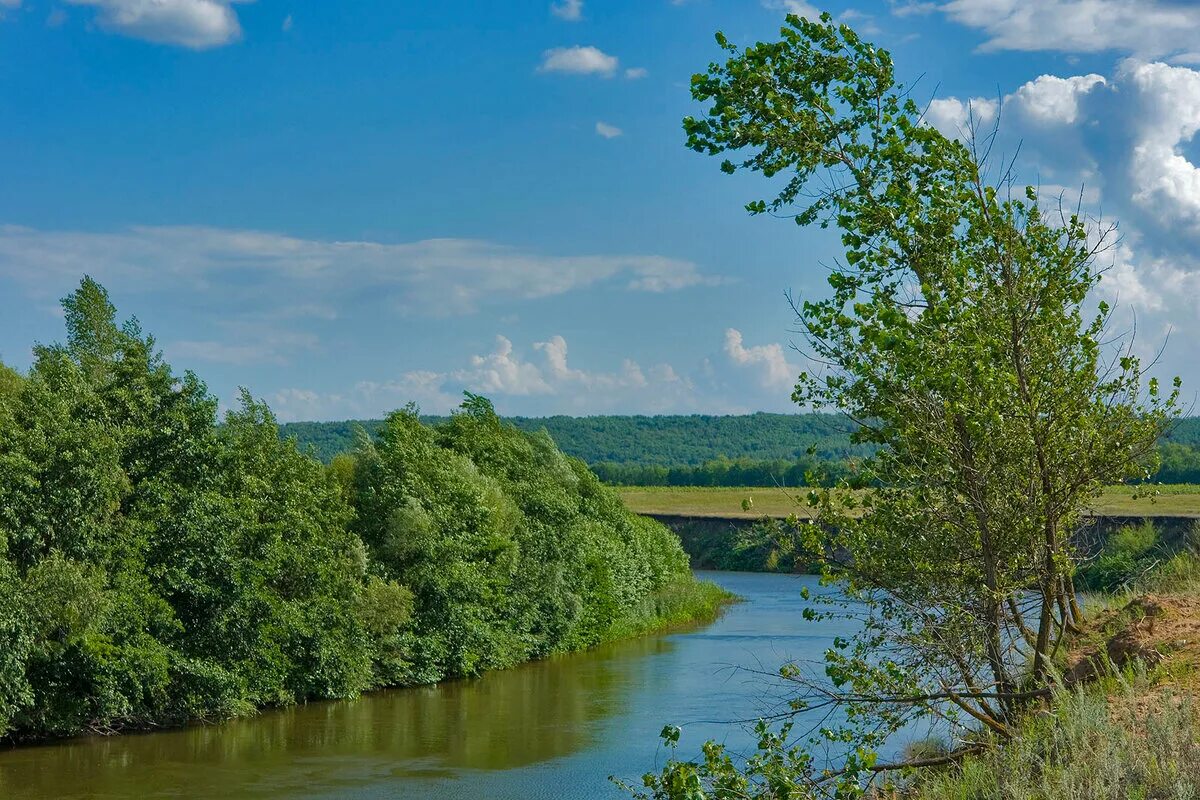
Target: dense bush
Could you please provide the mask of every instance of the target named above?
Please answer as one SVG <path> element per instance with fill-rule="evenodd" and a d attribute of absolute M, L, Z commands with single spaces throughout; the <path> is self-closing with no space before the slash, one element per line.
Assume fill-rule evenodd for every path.
<path fill-rule="evenodd" d="M 463 411 L 436 428 L 423 425 L 414 410 L 398 411 L 387 420 L 377 442 L 363 441 L 355 457 L 354 498 L 360 513 L 355 527 L 384 575 L 411 587 L 417 599 L 415 631 L 423 646 L 411 668 L 424 677 L 467 675 L 562 650 L 575 649 L 642 628 L 656 615 L 651 598 L 673 579 L 687 574 L 686 559 L 675 537 L 659 524 L 632 516 L 579 460 L 564 457 L 547 434 L 529 435 L 501 422 L 483 398 L 470 398 Z"/>
<path fill-rule="evenodd" d="M 1147 520 L 1138 525 L 1129 525 L 1121 527 L 1106 540 L 1100 553 L 1078 570 L 1077 583 L 1081 588 L 1091 591 L 1113 592 L 1130 586 L 1167 555 L 1169 548 L 1162 542 L 1158 531 L 1152 521 Z"/>
<path fill-rule="evenodd" d="M 547 435 L 529 436 L 500 421 L 480 397 L 435 429 L 408 410 L 390 416 L 377 443 L 364 440 L 355 454 L 326 467 L 280 434 L 270 410 L 246 394 L 219 425 L 216 401 L 194 374 L 175 375 L 134 322 L 119 326 L 104 289 L 89 279 L 65 302 L 68 343 L 36 347 L 34 364 L 25 377 L 0 366 L 0 734 L 29 738 L 228 717 L 262 706 L 353 695 L 368 688 L 468 675 L 714 610 L 720 596 L 693 583 L 677 539 L 659 524 L 633 517 L 581 462 L 563 456 Z"/>

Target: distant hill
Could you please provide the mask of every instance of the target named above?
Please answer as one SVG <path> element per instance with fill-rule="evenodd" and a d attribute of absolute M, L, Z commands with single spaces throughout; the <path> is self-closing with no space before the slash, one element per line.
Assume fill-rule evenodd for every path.
<path fill-rule="evenodd" d="M 759 485 L 781 482 L 796 486 L 809 468 L 831 469 L 831 474 L 845 474 L 850 462 L 869 453 L 869 448 L 850 443 L 853 424 L 836 414 L 756 414 L 736 416 L 692 415 L 651 416 L 511 417 L 506 420 L 526 431 L 546 430 L 564 452 L 582 459 L 609 483 L 659 485 Z M 302 447 L 310 447 L 324 462 L 354 447 L 355 430 L 360 427 L 373 437 L 382 423 L 379 419 L 359 421 L 286 423 L 280 427 L 283 437 L 295 437 Z M 1168 483 L 1200 483 L 1200 416 L 1181 420 L 1163 439 L 1163 466 L 1156 479 Z M 438 423 L 443 417 L 425 417 L 426 422 Z"/>
<path fill-rule="evenodd" d="M 818 460 L 838 460 L 866 452 L 849 441 L 853 425 L 840 416 L 824 414 L 756 414 L 737 416 L 691 415 L 662 416 L 512 417 L 505 419 L 525 431 L 547 430 L 562 450 L 591 464 L 606 463 L 657 466 L 697 466 L 713 459 L 794 460 L 805 456 L 812 446 Z M 373 436 L 381 424 L 379 420 L 289 423 L 281 426 L 284 437 L 294 436 L 302 446 L 313 446 L 318 456 L 325 461 L 354 446 L 354 429 L 360 426 Z M 428 417 L 428 422 L 438 422 L 438 417 Z"/>

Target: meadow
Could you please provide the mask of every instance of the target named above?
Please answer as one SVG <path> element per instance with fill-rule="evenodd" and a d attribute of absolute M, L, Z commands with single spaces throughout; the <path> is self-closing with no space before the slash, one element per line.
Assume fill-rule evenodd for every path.
<path fill-rule="evenodd" d="M 777 487 L 654 487 L 621 487 L 618 492 L 628 508 L 639 514 L 748 519 L 766 516 L 783 517 L 793 514 L 803 517 L 810 515 L 805 500 L 806 490 Z M 1102 516 L 1200 517 L 1200 484 L 1178 484 L 1136 488 L 1149 496 L 1139 496 L 1133 486 L 1108 486 L 1090 507 L 1091 513 Z M 747 500 L 748 509 L 742 505 Z"/>

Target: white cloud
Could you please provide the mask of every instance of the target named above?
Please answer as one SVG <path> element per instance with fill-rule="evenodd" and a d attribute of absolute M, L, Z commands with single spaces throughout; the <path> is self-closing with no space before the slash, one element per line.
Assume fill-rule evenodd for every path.
<path fill-rule="evenodd" d="M 602 137 L 608 139 L 612 139 L 623 135 L 622 129 L 602 121 L 598 121 L 595 126 L 596 133 Z"/>
<path fill-rule="evenodd" d="M 762 0 L 763 7 L 774 10 L 782 10 L 789 14 L 794 14 L 814 21 L 820 18 L 820 11 L 816 7 L 809 3 L 802 0 Z"/>
<path fill-rule="evenodd" d="M 1144 312 L 1161 311 L 1165 305 L 1162 288 L 1181 279 L 1177 273 L 1152 260 L 1139 261 L 1130 245 L 1122 242 L 1108 255 L 1107 262 L 1100 265 L 1104 271 L 1098 288 L 1101 295 L 1114 304 L 1130 306 Z"/>
<path fill-rule="evenodd" d="M 999 105 L 997 101 L 979 97 L 964 101 L 952 97 L 935 99 L 930 102 L 924 117 L 925 121 L 949 138 L 956 138 L 969 134 L 971 123 L 977 128 L 983 128 L 995 120 Z"/>
<path fill-rule="evenodd" d="M 725 352 L 734 365 L 754 369 L 758 374 L 759 384 L 765 388 L 786 388 L 793 384 L 800 370 L 788 362 L 782 346 L 778 343 L 745 347 L 741 332 L 730 327 L 725 333 Z"/>
<path fill-rule="evenodd" d="M 1200 33 L 1200 4 L 1164 2 L 1158 0 L 986 0 L 950 0 L 938 8 L 958 23 L 983 31 L 989 37 L 981 49 L 993 51 L 999 50 L 1089 52 L 1116 50 L 1151 57 L 1194 48 Z"/>
<path fill-rule="evenodd" d="M 1103 86 L 1107 83 L 1104 77 L 1096 74 L 1063 78 L 1047 74 L 1027 82 L 1002 100 L 1004 110 L 1020 114 L 1026 121 L 1043 126 L 1074 124 L 1079 119 L 1081 99 L 1098 86 Z M 948 137 L 957 138 L 968 136 L 972 122 L 978 133 L 990 133 L 989 127 L 994 123 L 1001 110 L 1001 103 L 994 99 L 976 97 L 965 101 L 955 97 L 932 99 L 926 112 L 925 121 Z"/>
<path fill-rule="evenodd" d="M 165 349 L 169 358 L 192 362 L 196 360 L 240 366 L 262 364 L 286 364 L 287 360 L 273 348 L 260 343 L 243 344 L 222 342 L 213 340 L 180 340 L 168 344 Z"/>
<path fill-rule="evenodd" d="M 1105 272 L 1096 292 L 1117 309 L 1112 335 L 1137 331 L 1136 351 L 1155 357 L 1167 331 L 1175 331 L 1156 370 L 1160 378 L 1193 372 L 1200 349 L 1200 215 L 1200 164 L 1194 156 L 1200 127 L 1200 71 L 1168 63 L 1126 59 L 1111 75 L 1039 76 L 1005 98 L 1000 136 L 992 151 L 1000 155 L 1020 152 L 1018 180 L 1039 184 L 1045 207 L 1053 210 L 1060 193 L 1069 214 L 1080 201 L 1086 220 L 1098 229 L 1115 219 L 1120 221 L 1120 240 L 1114 235 L 1096 263 Z"/>
<path fill-rule="evenodd" d="M 633 67 L 625 70 L 624 75 L 627 80 L 636 80 L 644 78 L 648 75 L 648 69 L 641 67 Z"/>
<path fill-rule="evenodd" d="M 577 21 L 582 20 L 583 0 L 563 0 L 560 2 L 552 3 L 550 7 L 551 13 L 558 18 L 568 21 Z"/>
<path fill-rule="evenodd" d="M 292 14 L 287 14 L 282 22 L 281 27 L 282 31 L 287 32 L 292 30 L 294 23 L 294 19 Z"/>
<path fill-rule="evenodd" d="M 701 274 L 694 263 L 655 255 L 595 255 L 551 256 L 479 240 L 437 239 L 398 244 L 364 241 L 320 241 L 265 232 L 198 227 L 138 227 L 115 233 L 43 231 L 15 226 L 0 226 L 0 277 L 11 279 L 39 298 L 62 295 L 86 273 L 115 288 L 138 292 L 180 291 L 199 296 L 210 294 L 264 309 L 302 304 L 330 306 L 364 292 L 391 299 L 399 310 L 433 317 L 473 312 L 482 304 L 552 297 L 605 282 L 620 281 L 631 291 L 661 292 L 718 283 L 719 279 Z"/>
<path fill-rule="evenodd" d="M 1033 121 L 1045 124 L 1073 124 L 1078 120 L 1080 98 L 1099 86 L 1107 84 L 1105 78 L 1097 74 L 1063 78 L 1046 74 L 1026 83 L 1006 99 L 1006 105 L 1014 105 Z"/>
<path fill-rule="evenodd" d="M 582 75 L 595 74 L 612 78 L 619 66 L 619 59 L 604 52 L 593 46 L 578 46 L 554 48 L 544 52 L 542 64 L 538 68 L 539 72 L 550 73 L 557 72 Z"/>
<path fill-rule="evenodd" d="M 1122 66 L 1118 76 L 1119 81 L 1130 90 L 1132 107 L 1126 117 L 1134 132 L 1133 150 L 1128 167 L 1134 202 L 1148 211 L 1186 225 L 1195 232 L 1200 232 L 1200 169 L 1185 156 L 1181 148 L 1200 131 L 1200 71 L 1159 63 L 1150 64 L 1128 60 Z"/>
<path fill-rule="evenodd" d="M 620 373 L 605 373 L 589 372 L 571 368 L 567 361 L 568 345 L 562 335 L 554 335 L 549 341 L 534 343 L 534 349 L 541 352 L 546 362 L 545 371 L 549 380 L 559 387 L 572 386 L 591 391 L 611 392 L 623 389 L 641 389 L 649 386 L 649 381 L 639 365 L 630 359 L 623 360 Z M 662 364 L 651 369 L 652 374 L 658 382 L 675 383 L 681 380 L 670 365 Z"/>
<path fill-rule="evenodd" d="M 591 413 L 638 410 L 660 413 L 701 409 L 694 385 L 668 364 L 657 364 L 645 370 L 632 359 L 625 359 L 617 372 L 582 370 L 569 365 L 567 341 L 560 334 L 532 345 L 541 358 L 527 359 L 519 353 L 508 338 L 498 335 L 492 353 L 471 356 L 464 367 L 442 371 L 420 370 L 406 371 L 393 381 L 361 381 L 349 391 L 325 394 L 306 389 L 287 389 L 276 393 L 270 401 L 282 420 L 376 417 L 414 401 L 427 413 L 447 413 L 459 404 L 463 390 L 486 394 L 502 409 L 515 397 L 525 404 L 540 399 L 557 413 Z"/>
<path fill-rule="evenodd" d="M 228 44 L 241 38 L 241 26 L 231 5 L 248 0 L 67 0 L 69 4 L 96 7 L 98 25 L 105 30 L 130 37 L 158 43 L 177 45 L 199 50 Z"/>
<path fill-rule="evenodd" d="M 1056 203 L 1060 201 L 1064 208 L 1072 208 L 1081 203 L 1084 207 L 1094 208 L 1100 203 L 1101 194 L 1097 186 L 1084 184 L 1070 186 L 1062 184 L 1048 183 L 1042 183 L 1037 187 L 1044 206 L 1052 207 L 1052 200 Z"/>
<path fill-rule="evenodd" d="M 542 376 L 542 372 L 537 366 L 513 356 L 513 343 L 503 336 L 497 335 L 495 350 L 487 356 L 472 356 L 470 369 L 455 373 L 455 377 L 470 388 L 482 393 L 512 395 L 519 396 L 550 393 L 552 389 Z"/>
<path fill-rule="evenodd" d="M 936 2 L 915 0 L 888 0 L 892 14 L 900 17 L 926 15 L 938 10 L 938 5 Z"/>

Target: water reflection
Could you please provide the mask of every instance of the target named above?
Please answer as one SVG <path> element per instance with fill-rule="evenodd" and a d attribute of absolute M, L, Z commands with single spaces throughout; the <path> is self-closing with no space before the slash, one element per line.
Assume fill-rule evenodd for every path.
<path fill-rule="evenodd" d="M 667 637 L 650 637 L 607 645 L 585 654 L 572 654 L 467 681 L 410 689 L 379 692 L 357 701 L 310 704 L 220 725 L 122 737 L 91 738 L 0 753 L 0 796 L 37 798 L 225 795 L 232 786 L 239 797 L 278 796 L 283 792 L 310 793 L 380 780 L 451 775 L 458 770 L 507 770 L 564 757 L 591 745 L 603 718 L 628 711 L 631 689 L 645 684 L 652 657 L 670 652 L 675 646 Z"/>

